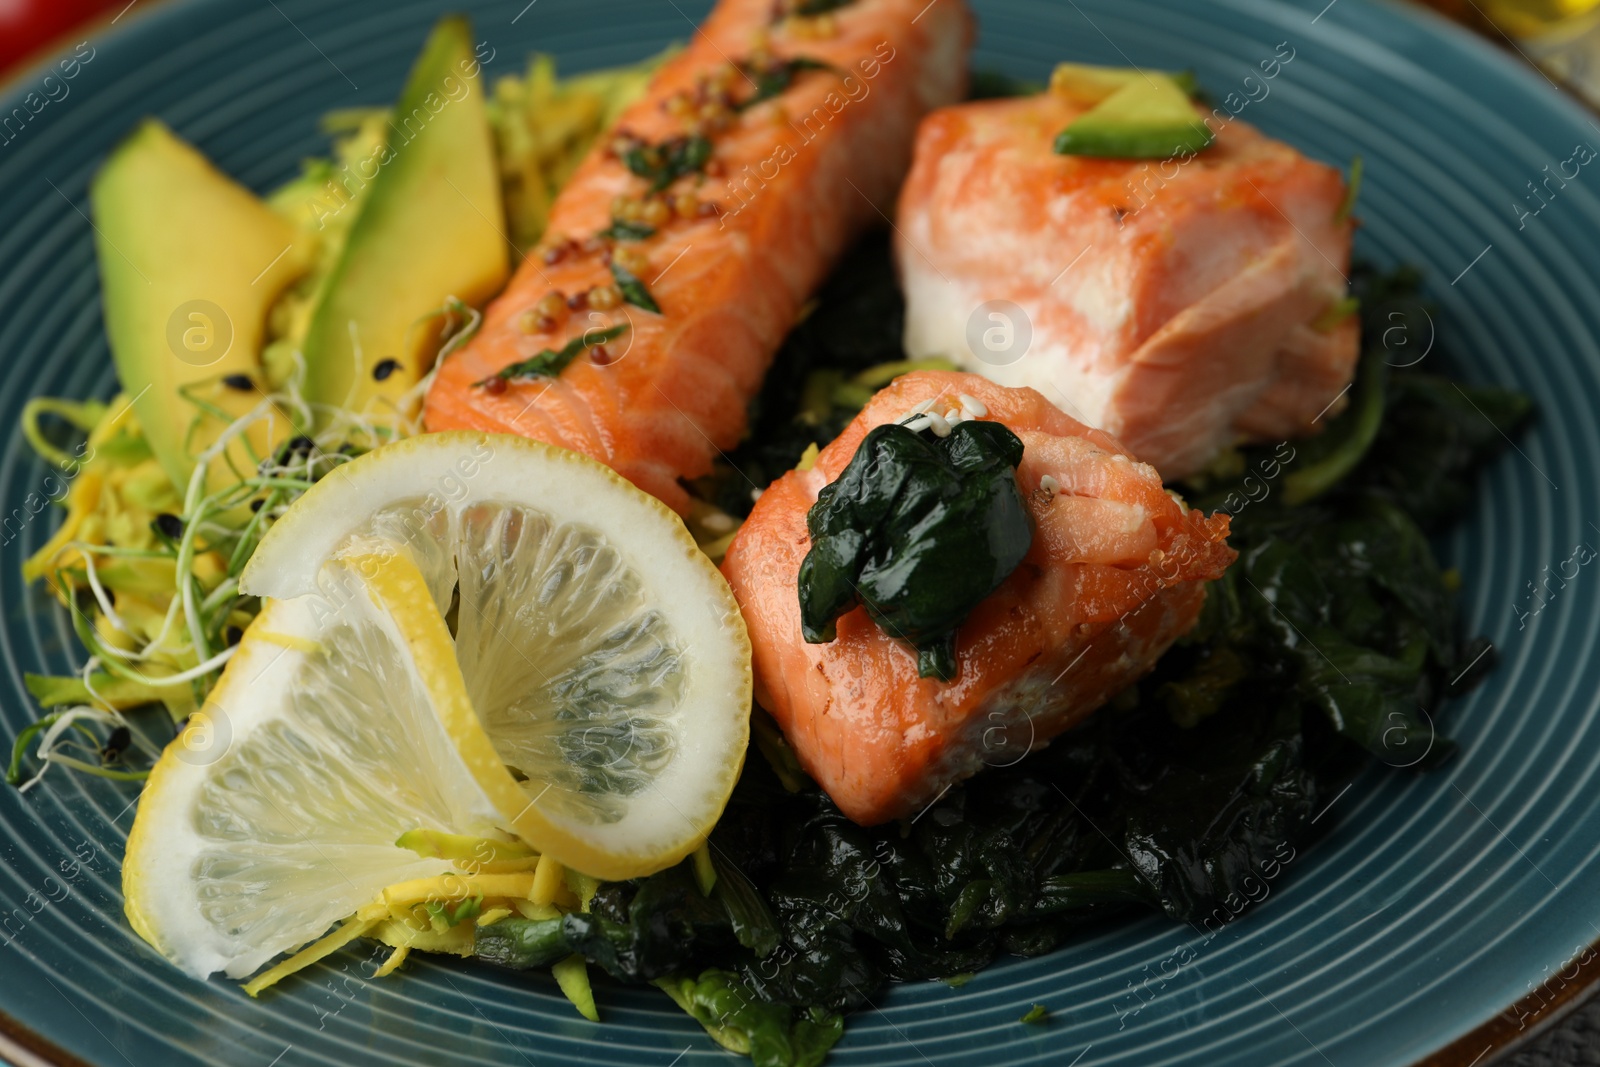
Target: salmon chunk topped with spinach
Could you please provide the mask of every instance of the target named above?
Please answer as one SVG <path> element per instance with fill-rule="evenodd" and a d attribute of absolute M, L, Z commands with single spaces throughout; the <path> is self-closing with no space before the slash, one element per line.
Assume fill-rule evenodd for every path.
<path fill-rule="evenodd" d="M 865 825 L 913 814 L 950 785 L 989 765 L 1009 764 L 1073 725 L 1151 668 L 1161 654 L 1196 622 L 1208 581 L 1219 577 L 1236 556 L 1225 542 L 1229 519 L 1193 511 L 1165 489 L 1158 474 L 1109 435 L 1073 420 L 1033 389 L 1000 387 L 976 375 L 930 371 L 905 375 L 877 394 L 841 436 L 820 451 L 810 469 L 791 471 L 764 492 L 727 552 L 723 567 L 749 624 L 758 702 L 774 716 L 803 765 L 847 815 Z"/>

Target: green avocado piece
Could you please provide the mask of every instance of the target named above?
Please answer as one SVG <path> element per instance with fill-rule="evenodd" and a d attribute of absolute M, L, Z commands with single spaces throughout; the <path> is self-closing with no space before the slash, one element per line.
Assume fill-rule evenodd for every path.
<path fill-rule="evenodd" d="M 259 355 L 268 312 L 278 295 L 307 267 L 311 242 L 252 193 L 217 170 L 201 153 L 151 118 L 112 151 L 89 189 L 102 284 L 105 325 L 117 372 L 152 451 L 180 492 L 187 484 L 198 454 L 231 422 L 262 401 Z M 241 471 L 255 466 L 241 439 L 214 461 L 208 479 L 213 489 L 226 474 L 230 458 Z M 261 421 L 248 434 L 258 456 L 267 454 L 269 425 Z M 280 440 L 289 434 L 281 422 L 276 429 Z"/>
<path fill-rule="evenodd" d="M 1154 74 L 1136 77 L 1069 124 L 1055 140 L 1056 153 L 1107 158 L 1160 159 L 1195 153 L 1208 147 L 1215 137 L 1196 112 L 1184 90 L 1168 76 Z"/>
<path fill-rule="evenodd" d="M 1059 95 L 1093 104 L 1103 100 L 1132 82 L 1143 79 L 1147 76 L 1170 78 L 1184 93 L 1192 95 L 1197 90 L 1197 82 L 1192 72 L 1148 72 L 1135 68 L 1110 67 L 1071 63 L 1060 63 L 1053 71 L 1049 89 Z"/>
<path fill-rule="evenodd" d="M 399 401 L 428 371 L 440 347 L 445 320 L 438 314 L 452 297 L 478 307 L 503 286 L 509 270 L 501 191 L 485 102 L 486 86 L 465 18 L 451 16 L 437 23 L 410 75 L 388 123 L 388 136 L 373 157 L 350 168 L 344 182 L 367 182 L 345 244 L 311 314 L 302 346 L 306 365 L 305 398 L 362 413 L 378 425 L 392 426 L 402 416 Z"/>

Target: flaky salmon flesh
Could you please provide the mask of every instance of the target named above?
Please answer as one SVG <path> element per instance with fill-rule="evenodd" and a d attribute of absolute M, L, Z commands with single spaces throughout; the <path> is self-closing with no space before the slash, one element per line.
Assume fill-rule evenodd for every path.
<path fill-rule="evenodd" d="M 896 254 L 907 301 L 905 344 L 911 357 L 945 356 L 1002 384 L 1033 387 L 1078 419 L 1114 434 L 1129 450 L 1172 480 L 1198 471 L 1224 447 L 1244 441 L 1275 442 L 1316 432 L 1340 409 L 1358 357 L 1358 325 L 1344 308 L 1353 223 L 1340 217 L 1346 189 L 1341 174 L 1240 121 L 1211 119 L 1216 143 L 1195 155 L 1143 161 L 1063 156 L 1053 152 L 1053 138 L 1090 105 L 1049 90 L 1037 96 L 963 104 L 928 115 L 920 128 L 913 167 L 900 197 Z"/>
<path fill-rule="evenodd" d="M 1237 555 L 1225 543 L 1230 520 L 1193 511 L 1165 489 L 1159 475 L 1108 435 L 1067 416 L 1035 389 L 1002 387 L 970 373 L 920 372 L 903 376 L 878 393 L 839 438 L 821 450 L 812 469 L 791 471 L 764 492 L 728 550 L 723 567 L 750 628 L 757 700 L 776 720 L 803 765 L 848 817 L 867 825 L 914 813 L 952 784 L 989 765 L 1008 765 L 1067 729 L 1154 666 L 1161 654 L 1193 625 L 1204 602 L 1206 582 L 1218 578 Z M 1036 529 L 1023 564 L 969 615 L 956 636 L 957 672 L 952 682 L 919 677 L 915 651 L 883 632 L 860 606 L 838 620 L 835 641 L 810 645 L 802 639 L 797 575 L 811 544 L 806 519 L 822 488 L 839 477 L 870 429 L 899 419 L 920 402 L 939 397 L 938 411 L 966 393 L 1020 438 L 1025 448 L 1016 476 Z"/>
<path fill-rule="evenodd" d="M 584 162 L 553 203 L 548 234 L 489 308 L 475 340 L 443 362 L 425 401 L 427 429 L 465 428 L 518 434 L 586 453 L 683 513 L 689 501 L 680 481 L 707 474 L 718 451 L 732 448 L 746 431 L 746 409 L 775 353 L 808 299 L 860 232 L 887 216 L 909 164 L 916 125 L 924 113 L 964 97 L 973 24 L 961 0 L 858 0 L 820 18 L 774 19 L 773 0 L 721 0 L 684 50 L 659 70 L 644 97 L 622 114 L 613 136 Z M 484 381 L 509 366 L 621 324 L 627 332 L 588 349 L 557 375 Z M 630 149 L 672 145 L 689 170 L 658 189 L 628 166 Z M 618 301 L 611 260 L 639 279 L 660 313 Z M 650 237 L 603 239 L 619 208 L 652 222 Z M 682 140 L 699 130 L 709 142 L 709 158 L 694 170 L 695 143 Z M 781 90 L 757 99 L 772 84 Z"/>

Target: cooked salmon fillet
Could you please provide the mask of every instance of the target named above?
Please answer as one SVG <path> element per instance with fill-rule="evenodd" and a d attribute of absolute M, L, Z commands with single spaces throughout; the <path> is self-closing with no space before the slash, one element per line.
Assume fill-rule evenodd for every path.
<path fill-rule="evenodd" d="M 970 373 L 921 372 L 903 376 L 879 393 L 837 440 L 821 450 L 811 470 L 789 472 L 764 492 L 728 550 L 722 567 L 741 605 L 751 636 L 757 700 L 775 717 L 802 764 L 850 818 L 867 825 L 914 813 L 951 784 L 988 765 L 1008 764 L 1067 729 L 1145 672 L 1198 617 L 1207 581 L 1219 577 L 1236 555 L 1226 544 L 1227 516 L 1203 517 L 1166 492 L 1155 469 L 1134 459 L 1113 437 L 1070 418 L 1033 389 L 1002 387 Z M 1033 542 L 1020 567 L 969 615 L 956 636 L 957 672 L 950 683 L 918 676 L 916 652 L 879 629 L 862 606 L 839 618 L 835 641 L 808 645 L 802 638 L 797 574 L 810 546 L 806 517 L 822 488 L 839 477 L 870 429 L 896 420 L 924 399 L 940 397 L 939 410 L 964 393 L 977 400 L 1025 444 L 1016 476 L 1035 525 Z M 1060 483 L 1058 496 L 1040 489 L 1046 475 Z"/>
<path fill-rule="evenodd" d="M 1062 156 L 1053 151 L 1053 138 L 1089 105 L 1049 91 L 1038 96 L 958 105 L 930 114 L 920 128 L 913 167 L 900 197 L 896 254 L 907 301 L 905 344 L 912 357 L 943 355 L 1002 384 L 1032 386 L 1077 418 L 1111 433 L 1170 480 L 1197 471 L 1223 447 L 1243 441 L 1277 441 L 1314 432 L 1341 406 L 1358 357 L 1358 327 L 1353 316 L 1332 322 L 1346 293 L 1352 222 L 1335 218 L 1346 193 L 1342 174 L 1236 120 L 1217 130 L 1215 144 L 1187 160 L 1144 161 Z M 1015 323 L 987 301 L 1009 301 L 1026 319 Z"/>
<path fill-rule="evenodd" d="M 775 20 L 773 0 L 721 0 L 687 47 L 658 71 L 645 96 L 622 115 L 611 140 L 587 158 L 553 204 L 548 235 L 489 308 L 475 340 L 443 363 L 425 401 L 427 429 L 467 428 L 520 434 L 588 454 L 682 512 L 689 502 L 679 480 L 704 475 L 718 451 L 732 448 L 746 431 L 746 407 L 806 301 L 860 232 L 890 209 L 909 163 L 917 122 L 926 112 L 965 95 L 972 21 L 961 0 L 853 0 L 822 18 Z M 697 122 L 712 144 L 703 173 L 687 173 L 651 196 L 652 181 L 627 166 L 629 146 L 657 147 L 692 133 Z M 628 323 L 628 332 L 573 363 L 557 376 L 479 386 L 487 376 L 595 329 Z M 611 308 L 609 257 L 629 262 L 661 313 L 629 305 Z M 647 239 L 600 240 L 619 207 L 660 223 Z M 787 88 L 751 104 L 762 87 L 787 81 Z M 672 209 L 666 221 L 651 200 Z M 579 307 L 561 312 L 560 297 Z"/>

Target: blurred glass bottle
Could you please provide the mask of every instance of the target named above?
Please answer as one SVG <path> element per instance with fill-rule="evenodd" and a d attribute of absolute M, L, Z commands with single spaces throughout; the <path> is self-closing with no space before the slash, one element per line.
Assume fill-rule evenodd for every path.
<path fill-rule="evenodd" d="M 1591 105 L 1600 108 L 1600 0 L 1426 0 L 1435 7 L 1494 36 L 1505 35 L 1513 39 L 1519 51 L 1586 98 Z"/>

